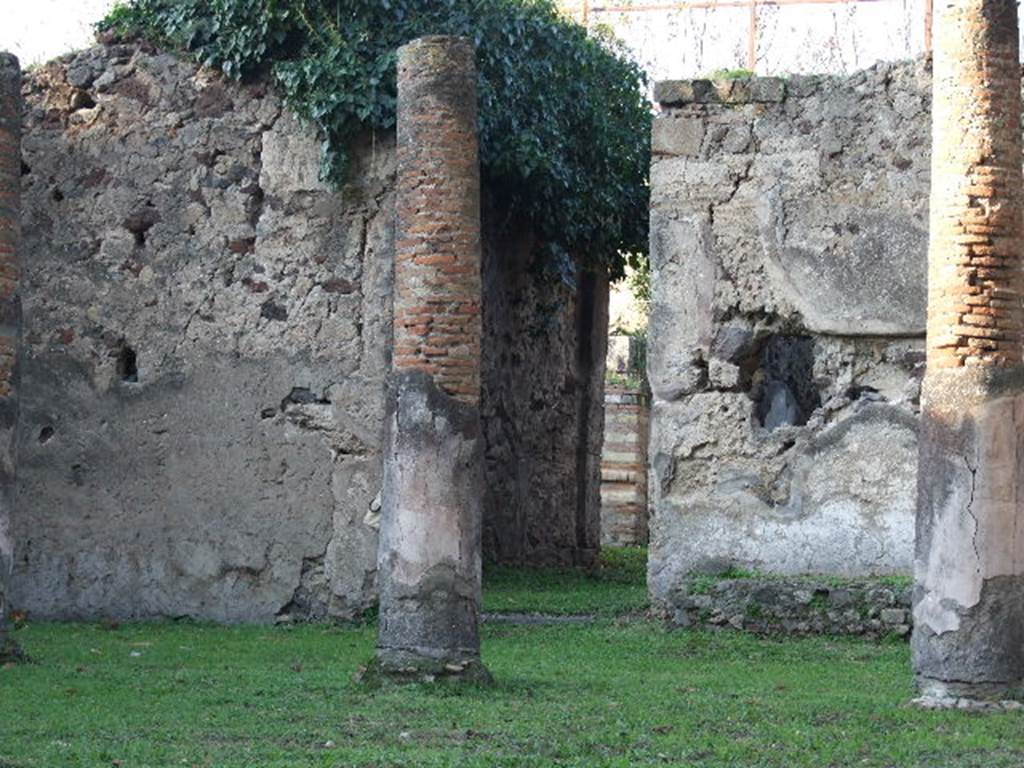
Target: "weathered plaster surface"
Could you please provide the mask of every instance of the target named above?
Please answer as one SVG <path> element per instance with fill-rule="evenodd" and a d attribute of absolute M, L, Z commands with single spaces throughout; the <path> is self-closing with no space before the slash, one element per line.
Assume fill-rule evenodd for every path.
<path fill-rule="evenodd" d="M 459 403 L 440 390 L 426 373 L 406 372 L 396 374 L 394 413 L 389 416 L 389 453 L 385 461 L 384 505 L 380 555 L 381 587 L 381 627 L 377 657 L 387 666 L 400 667 L 417 659 L 456 662 L 479 659 L 478 613 L 480 609 L 481 539 L 483 468 L 479 415 L 475 406 Z"/>
<path fill-rule="evenodd" d="M 652 308 L 649 371 L 653 395 L 651 436 L 652 498 L 650 584 L 655 600 L 669 601 L 672 588 L 689 572 L 740 566 L 791 574 L 807 572 L 860 575 L 910 572 L 912 557 L 918 399 L 923 360 L 930 75 L 923 64 L 881 65 L 847 78 L 758 79 L 728 83 L 687 81 L 658 84 L 663 110 L 654 122 L 652 175 Z"/>
<path fill-rule="evenodd" d="M 922 450 L 922 473 L 919 486 L 922 509 L 916 545 L 917 584 L 914 603 L 915 637 L 915 669 L 920 679 L 966 684 L 1020 681 L 1024 675 L 1019 650 L 1024 634 L 1018 623 L 1024 609 L 1024 578 L 1020 577 L 1024 556 L 1024 531 L 1020 531 L 1019 513 L 1022 494 L 1019 465 L 1024 452 L 1024 395 L 1019 395 L 1022 383 L 1019 372 L 990 375 L 980 369 L 932 371 L 926 380 L 922 403 L 928 417 L 923 423 L 928 437 Z"/>
<path fill-rule="evenodd" d="M 394 138 L 368 135 L 354 146 L 351 182 L 333 193 L 319 179 L 319 142 L 263 84 L 238 85 L 172 56 L 125 45 L 85 50 L 36 70 L 26 80 L 26 131 L 23 176 L 26 277 L 25 379 L 13 592 L 15 604 L 41 618 L 186 615 L 229 622 L 354 615 L 374 601 L 385 379 L 391 357 L 391 307 L 394 240 Z M 521 286 L 513 319 L 485 317 L 484 420 L 489 470 L 518 495 L 487 497 L 486 514 L 507 539 L 520 535 L 503 528 L 557 512 L 575 526 L 577 457 L 533 454 L 537 420 L 522 420 L 535 405 L 553 414 L 543 430 L 577 431 L 575 299 L 535 285 L 529 260 L 500 257 L 524 236 L 495 225 L 485 248 L 510 276 L 508 284 L 484 275 L 485 285 Z M 513 357 L 520 366 L 499 376 L 489 369 Z M 529 484 L 536 484 L 544 504 L 530 506 Z M 515 483 L 507 481 L 509 455 L 515 456 Z M 525 557 L 546 545 L 538 522 L 538 540 Z"/>

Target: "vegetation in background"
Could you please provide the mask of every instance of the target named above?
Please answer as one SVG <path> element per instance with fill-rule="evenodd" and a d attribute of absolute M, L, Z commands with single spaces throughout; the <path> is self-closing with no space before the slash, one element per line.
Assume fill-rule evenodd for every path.
<path fill-rule="evenodd" d="M 636 259 L 634 268 L 626 275 L 627 285 L 634 296 L 643 314 L 649 316 L 651 297 L 651 278 L 649 261 L 645 259 Z"/>
<path fill-rule="evenodd" d="M 731 80 L 748 79 L 756 76 L 754 71 L 749 69 L 743 68 L 730 69 L 726 68 L 723 68 L 712 71 L 707 77 L 707 79 L 714 80 Z"/>
<path fill-rule="evenodd" d="M 345 177 L 350 139 L 363 130 L 392 130 L 395 124 L 397 47 L 425 34 L 457 34 L 474 40 L 478 53 L 482 169 L 488 187 L 504 205 L 527 216 L 540 236 L 542 263 L 571 284 L 575 255 L 619 278 L 626 262 L 642 263 L 647 247 L 649 140 L 651 114 L 643 71 L 607 36 L 588 36 L 586 29 L 559 15 L 553 0 L 127 0 L 98 25 L 98 31 L 126 39 L 142 38 L 178 49 L 236 79 L 256 78 L 270 71 L 294 111 L 318 127 L 323 137 L 324 176 L 339 184 Z"/>
<path fill-rule="evenodd" d="M 623 334 L 611 334 L 615 336 L 628 336 L 629 348 L 624 370 L 613 370 L 610 366 L 606 368 L 605 379 L 607 385 L 637 392 L 649 392 L 649 384 L 647 376 L 647 338 L 648 328 L 645 321 L 644 326 L 634 331 Z"/>
<path fill-rule="evenodd" d="M 646 388 L 646 379 L 638 373 L 634 372 L 621 373 L 616 371 L 609 370 L 606 372 L 605 381 L 607 386 L 631 392 L 643 392 Z"/>
<path fill-rule="evenodd" d="M 686 582 L 690 594 L 707 594 L 721 581 L 741 579 L 763 581 L 803 581 L 815 585 L 824 584 L 831 588 L 839 588 L 870 585 L 885 586 L 894 589 L 910 589 L 913 585 L 913 577 L 905 574 L 892 574 L 880 576 L 858 577 L 849 577 L 821 574 L 811 574 L 793 575 L 754 571 L 730 565 L 728 569 L 716 574 L 694 574 L 687 577 Z"/>

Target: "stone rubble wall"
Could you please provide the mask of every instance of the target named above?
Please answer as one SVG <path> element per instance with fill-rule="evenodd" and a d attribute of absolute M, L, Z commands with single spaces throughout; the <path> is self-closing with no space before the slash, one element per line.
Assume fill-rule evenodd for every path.
<path fill-rule="evenodd" d="M 648 398 L 645 393 L 621 390 L 607 390 L 605 396 L 605 426 L 601 468 L 601 546 L 645 546 L 648 542 L 647 480 L 647 447 L 649 428 L 649 411 Z"/>
<path fill-rule="evenodd" d="M 562 566 L 594 564 L 600 543 L 600 472 L 604 411 L 603 404 L 608 315 L 608 280 L 602 275 L 581 273 L 575 300 L 566 305 L 563 292 L 551 278 L 535 279 L 530 267 L 533 239 L 527 227 L 514 220 L 507 221 L 485 208 L 483 266 L 485 343 L 482 350 L 483 399 L 481 405 L 485 433 L 487 476 L 483 538 L 485 558 L 503 563 Z M 588 339 L 587 344 L 576 344 L 575 339 Z"/>
<path fill-rule="evenodd" d="M 264 83 L 242 85 L 147 47 L 114 45 L 73 54 L 27 74 L 22 173 L 26 326 L 13 604 L 39 618 L 190 616 L 222 622 L 355 616 L 374 601 L 385 379 L 391 363 L 395 148 L 392 135 L 365 136 L 353 146 L 351 180 L 337 192 L 319 180 L 319 143 Z M 486 499 L 486 522 L 505 540 L 526 539 L 527 522 L 546 517 L 552 530 L 577 530 L 580 486 L 596 495 L 599 481 L 580 479 L 589 452 L 533 452 L 551 434 L 576 434 L 601 422 L 579 424 L 593 370 L 580 367 L 578 305 L 607 302 L 607 291 L 574 297 L 536 278 L 522 246 L 526 234 L 506 228 L 507 213 L 493 210 L 485 241 L 483 411 L 489 483 L 510 493 Z M 574 559 L 578 537 L 558 538 L 535 524 L 524 558 L 547 546 L 556 558 Z M 602 360 L 604 328 L 593 328 Z M 521 489 L 535 486 L 537 503 Z M 597 520 L 596 500 L 585 513 Z"/>
<path fill-rule="evenodd" d="M 885 636 L 909 637 L 912 625 L 911 586 L 877 580 L 852 581 L 840 583 L 821 578 L 718 578 L 704 576 L 687 578 L 670 596 L 663 614 L 674 625 L 685 627 L 726 627 L 763 634 L 809 634 Z"/>
<path fill-rule="evenodd" d="M 859 576 L 910 572 L 912 562 L 919 397 L 925 325 L 930 73 L 924 62 L 880 65 L 849 77 L 760 78 L 717 82 L 703 80 L 660 82 L 654 92 L 662 107 L 653 128 L 651 247 L 653 296 L 648 367 L 652 392 L 650 585 L 655 603 L 669 603 L 672 590 L 690 573 L 719 573 L 733 566 L 780 574 L 814 573 Z"/>
<path fill-rule="evenodd" d="M 20 365 L 18 350 L 22 328 L 22 317 L 19 286 L 21 274 L 20 181 L 21 176 L 20 145 L 22 129 L 21 70 L 18 58 L 0 51 L 0 662 L 19 653 L 9 634 L 10 583 L 14 560 L 14 543 L 12 531 L 12 511 L 15 494 L 16 458 L 16 432 L 19 411 Z"/>

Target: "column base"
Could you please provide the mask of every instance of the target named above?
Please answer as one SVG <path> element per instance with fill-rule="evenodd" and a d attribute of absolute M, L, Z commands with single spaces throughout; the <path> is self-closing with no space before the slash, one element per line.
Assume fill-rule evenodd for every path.
<path fill-rule="evenodd" d="M 385 654 L 380 654 L 356 674 L 356 681 L 368 687 L 375 688 L 387 684 L 407 685 L 412 684 L 462 684 L 484 686 L 492 685 L 495 679 L 479 659 L 467 659 L 451 660 L 431 658 L 410 653 L 389 651 Z"/>
<path fill-rule="evenodd" d="M 1024 709 L 1024 682 L 1016 685 L 997 683 L 972 683 L 943 681 L 926 678 L 918 678 L 917 685 L 920 696 L 912 700 L 911 704 L 919 708 L 933 710 L 946 710 L 953 709 L 982 712 L 995 712 L 1020 710 Z"/>

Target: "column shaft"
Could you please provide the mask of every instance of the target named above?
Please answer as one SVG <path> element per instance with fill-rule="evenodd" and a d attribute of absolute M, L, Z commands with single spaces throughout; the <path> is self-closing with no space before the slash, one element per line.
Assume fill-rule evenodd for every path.
<path fill-rule="evenodd" d="M 381 608 L 378 660 L 386 670 L 461 673 L 479 660 L 480 546 L 483 488 L 483 448 L 480 430 L 481 252 L 475 53 L 470 43 L 460 38 L 430 37 L 414 41 L 399 50 L 398 79 L 397 221 L 395 267 L 393 372 L 389 405 L 379 569 Z"/>
<path fill-rule="evenodd" d="M 927 698 L 995 699 L 1013 696 L 1024 675 L 1024 524 L 1020 521 L 1024 489 L 1024 367 L 1022 361 L 1024 323 L 1022 249 L 1024 242 L 1020 77 L 1016 4 L 1011 0 L 954 0 L 937 8 L 934 72 L 932 179 L 930 222 L 927 369 L 923 388 L 918 493 L 913 654 L 918 686 Z"/>

